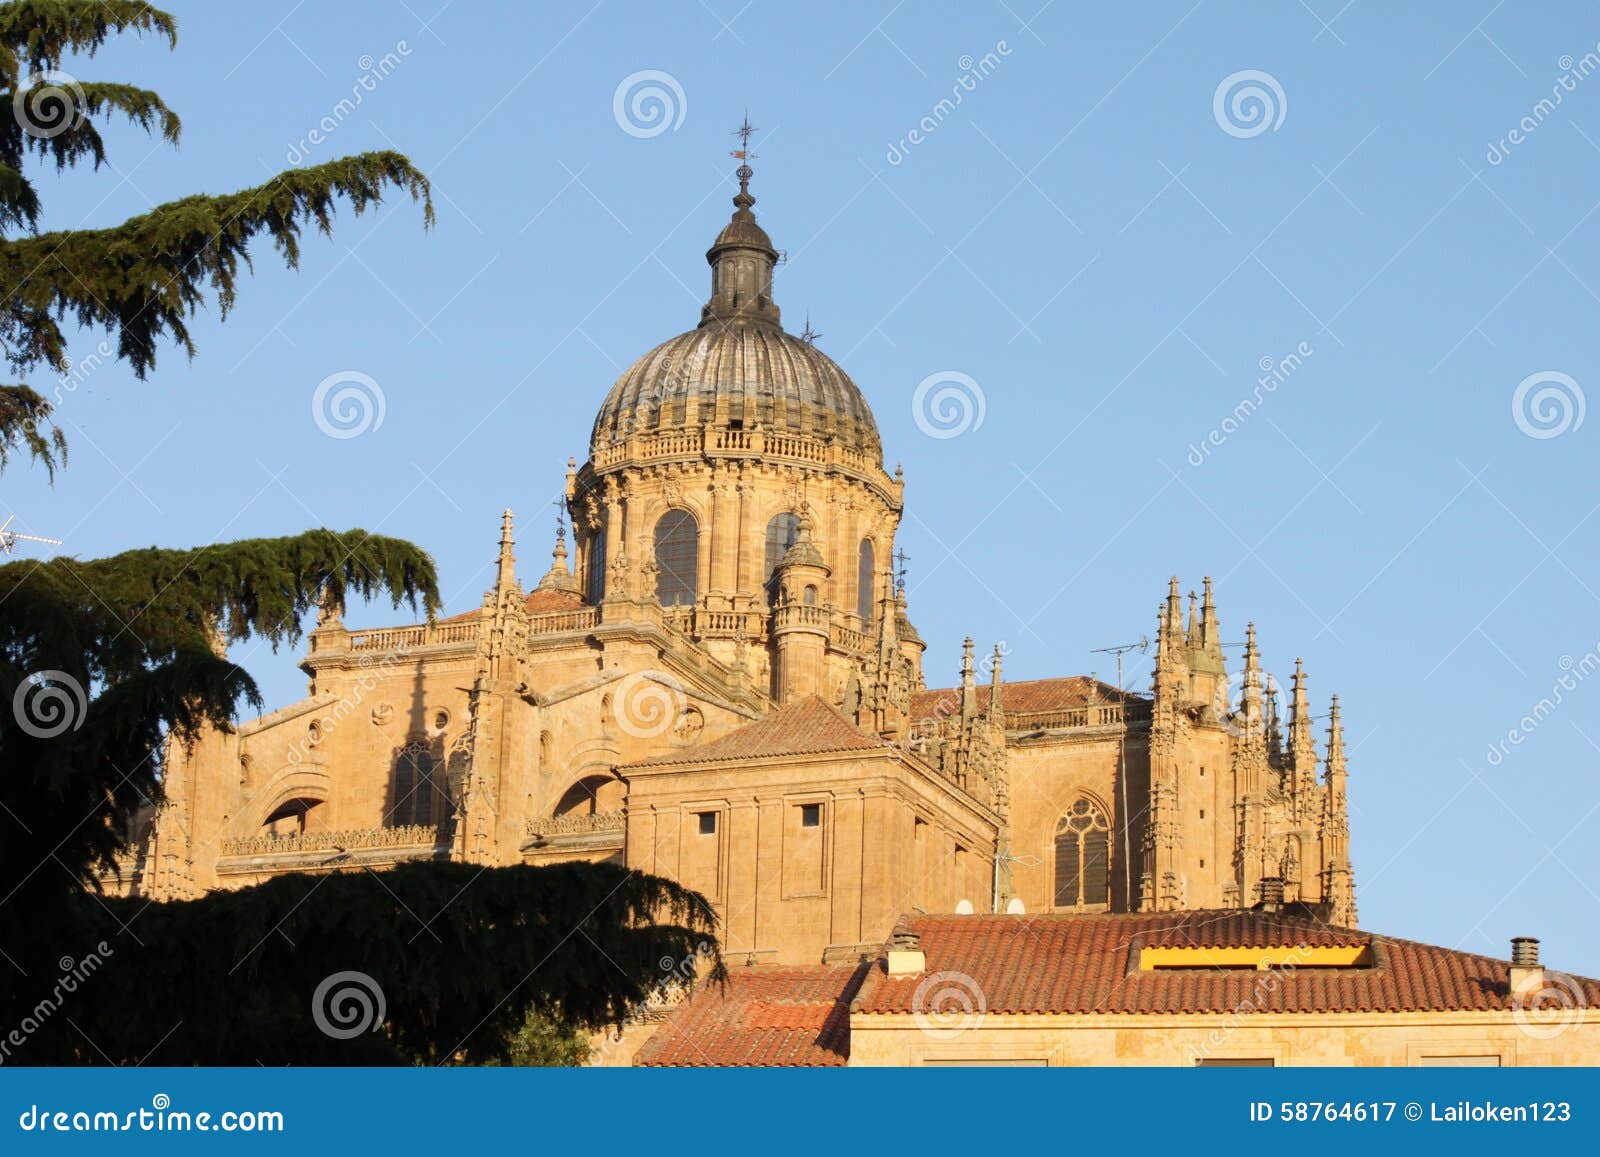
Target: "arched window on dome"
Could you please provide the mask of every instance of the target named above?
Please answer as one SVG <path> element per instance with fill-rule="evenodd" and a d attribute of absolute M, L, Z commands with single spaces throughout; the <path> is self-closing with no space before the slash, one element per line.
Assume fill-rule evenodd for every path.
<path fill-rule="evenodd" d="M 698 550 L 699 542 L 698 522 L 688 510 L 670 509 L 657 521 L 654 533 L 654 547 L 657 566 L 656 593 L 662 606 L 694 605 L 697 595 Z"/>
<path fill-rule="evenodd" d="M 863 539 L 860 544 L 858 558 L 857 597 L 857 611 L 864 629 L 870 628 L 874 617 L 876 569 L 874 544 L 870 539 Z"/>
<path fill-rule="evenodd" d="M 765 543 L 765 578 L 769 582 L 784 556 L 797 539 L 799 526 L 799 516 L 793 512 L 784 512 L 771 519 L 767 525 Z"/>
<path fill-rule="evenodd" d="M 1109 825 L 1105 813 L 1089 798 L 1080 795 L 1057 826 L 1055 841 L 1054 902 L 1056 908 L 1102 907 L 1109 904 Z"/>
<path fill-rule="evenodd" d="M 606 530 L 602 528 L 592 536 L 589 548 L 586 584 L 588 601 L 593 604 L 599 604 L 604 598 L 607 560 L 606 555 Z"/>

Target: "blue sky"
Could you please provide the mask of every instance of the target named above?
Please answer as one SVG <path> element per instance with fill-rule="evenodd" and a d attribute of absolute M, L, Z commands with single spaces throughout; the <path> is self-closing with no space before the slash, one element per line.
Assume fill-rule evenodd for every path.
<path fill-rule="evenodd" d="M 1007 643 L 1010 678 L 1115 670 L 1094 648 L 1140 639 L 1173 572 L 1189 590 L 1211 573 L 1228 637 L 1257 622 L 1267 667 L 1284 678 L 1303 655 L 1318 713 L 1340 692 L 1351 743 L 1353 841 L 1363 922 L 1378 930 L 1504 956 L 1511 934 L 1543 936 L 1550 964 L 1600 975 L 1600 677 L 1600 525 L 1595 465 L 1600 418 L 1579 422 L 1600 351 L 1599 75 L 1600 18 L 1591 5 L 1223 4 L 745 4 L 406 3 L 177 5 L 179 51 L 129 39 L 69 71 L 155 87 L 185 118 L 178 152 L 117 127 L 105 170 L 41 180 L 49 228 L 111 224 L 165 199 L 253 184 L 294 162 L 392 146 L 433 176 L 440 223 L 425 236 L 417 209 L 399 201 L 308 244 L 295 274 L 264 249 L 229 321 L 200 317 L 194 361 L 168 350 L 146 384 L 111 364 L 82 375 L 58 407 L 75 456 L 52 488 L 38 471 L 12 467 L 0 505 L 78 555 L 351 525 L 417 540 L 438 558 L 450 611 L 471 607 L 489 580 L 501 507 L 519 511 L 525 579 L 546 567 L 553 498 L 610 382 L 639 352 L 695 323 L 709 280 L 702 253 L 729 213 L 732 130 L 747 107 L 757 128 L 757 214 L 787 255 L 776 293 L 792 330 L 806 315 L 875 406 L 889 460 L 906 468 L 911 601 L 935 682 L 955 674 L 962 635 Z M 310 409 L 318 382 L 347 370 L 382 389 L 384 422 L 350 439 L 325 436 Z M 966 374 L 984 417 L 953 438 L 924 434 L 912 404 L 918 384 L 935 374 Z M 613 100 L 624 79 L 649 69 L 670 75 L 671 126 L 618 121 Z M 304 693 L 292 654 L 238 649 L 275 706 Z M 1299 361 L 1236 426 L 1223 422 L 1289 354 Z M 336 108 L 387 53 L 393 64 L 347 116 Z M 1525 720 L 1566 674 L 1561 704 Z M 377 607 L 352 609 L 353 624 L 393 619 Z M 79 334 L 73 356 L 88 359 L 101 335 Z M 1133 654 L 1129 683 L 1143 686 L 1149 661 Z"/>

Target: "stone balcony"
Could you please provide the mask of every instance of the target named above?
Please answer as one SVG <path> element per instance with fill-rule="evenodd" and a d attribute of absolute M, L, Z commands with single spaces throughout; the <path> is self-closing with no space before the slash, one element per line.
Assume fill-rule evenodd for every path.
<path fill-rule="evenodd" d="M 221 841 L 217 873 L 223 876 L 248 875 L 273 875 L 286 872 L 342 868 L 348 866 L 383 867 L 407 860 L 436 858 L 448 854 L 448 835 L 439 827 L 421 825 L 402 826 L 228 838 Z"/>

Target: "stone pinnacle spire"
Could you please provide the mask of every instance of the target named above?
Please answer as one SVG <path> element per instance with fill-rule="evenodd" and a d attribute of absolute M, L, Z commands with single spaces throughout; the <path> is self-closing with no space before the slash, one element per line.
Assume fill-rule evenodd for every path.
<path fill-rule="evenodd" d="M 515 585 L 515 558 L 513 550 L 514 542 L 513 521 L 514 517 L 511 509 L 507 508 L 503 511 L 497 574 L 497 589 L 504 590 Z"/>

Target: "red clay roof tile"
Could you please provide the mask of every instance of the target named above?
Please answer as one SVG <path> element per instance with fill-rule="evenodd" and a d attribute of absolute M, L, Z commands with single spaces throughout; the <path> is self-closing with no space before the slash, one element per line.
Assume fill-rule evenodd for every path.
<path fill-rule="evenodd" d="M 1168 913 L 1016 916 L 920 916 L 903 921 L 903 929 L 916 933 L 927 959 L 925 974 L 954 973 L 969 978 L 987 1013 L 1226 1013 L 1248 1005 L 1263 1012 L 1321 1012 L 1511 1010 L 1513 1006 L 1505 961 L 1351 929 L 1333 928 L 1306 914 L 1219 910 Z M 1255 969 L 1227 968 L 1139 971 L 1137 964 L 1139 947 L 1223 947 L 1284 948 L 1298 946 L 1371 945 L 1369 966 Z M 879 964 L 863 988 L 855 1010 L 869 1014 L 915 1013 L 921 977 L 889 979 Z M 1589 1008 L 1600 1002 L 1600 980 L 1564 978 Z"/>
<path fill-rule="evenodd" d="M 635 1066 L 842 1066 L 848 1061 L 848 1009 L 871 965 L 860 964 L 804 968 L 767 966 L 731 970 L 726 988 L 707 984 L 677 1008 L 635 1055 Z"/>
<path fill-rule="evenodd" d="M 738 760 L 752 760 L 837 752 L 887 750 L 890 745 L 880 738 L 867 735 L 831 706 L 816 696 L 811 696 L 777 710 L 763 719 L 749 724 L 715 740 L 674 751 L 660 757 L 628 765 L 634 768 L 663 765 Z"/>

